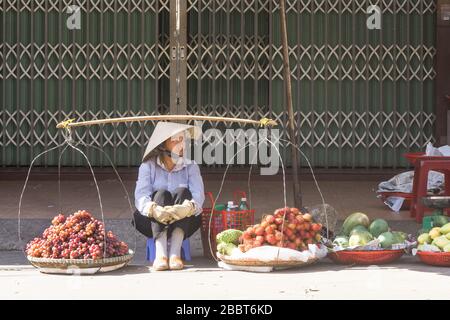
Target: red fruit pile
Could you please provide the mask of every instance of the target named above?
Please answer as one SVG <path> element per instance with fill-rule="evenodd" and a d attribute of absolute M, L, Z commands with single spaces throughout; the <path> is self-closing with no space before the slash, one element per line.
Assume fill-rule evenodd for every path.
<path fill-rule="evenodd" d="M 250 227 L 242 234 L 239 247 L 244 253 L 252 248 L 264 245 L 268 245 L 288 248 L 301 251 L 308 249 L 308 244 L 313 244 L 318 242 L 321 238 L 322 225 L 313 221 L 312 216 L 308 213 L 303 214 L 296 208 L 282 208 L 275 210 L 274 215 L 267 215 L 262 219 L 261 223 Z"/>
<path fill-rule="evenodd" d="M 64 215 L 60 214 L 53 218 L 52 225 L 43 232 L 42 238 L 36 238 L 29 242 L 26 247 L 26 252 L 29 256 L 36 257 L 59 259 L 100 259 L 104 257 L 112 257 L 124 255 L 128 253 L 128 245 L 120 240 L 109 230 L 106 234 L 106 241 L 105 240 L 105 232 L 103 223 L 93 218 L 91 214 L 84 210 L 80 210 L 71 215 L 66 218 Z M 104 247 L 106 242 L 106 251 Z"/>

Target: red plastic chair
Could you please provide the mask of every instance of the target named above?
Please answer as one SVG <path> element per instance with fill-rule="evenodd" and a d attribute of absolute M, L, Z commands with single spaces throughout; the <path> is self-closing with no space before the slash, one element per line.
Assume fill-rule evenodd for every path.
<path fill-rule="evenodd" d="M 413 197 L 411 198 L 410 213 L 411 217 L 415 217 L 417 222 L 421 224 L 425 211 L 433 210 L 423 205 L 422 198 L 428 196 L 427 189 L 429 171 L 431 170 L 443 173 L 445 178 L 445 185 L 444 196 L 450 196 L 450 157 L 432 157 L 422 156 L 424 157 L 417 157 L 415 164 L 413 187 Z M 447 216 L 450 213 L 449 209 L 446 209 Z"/>

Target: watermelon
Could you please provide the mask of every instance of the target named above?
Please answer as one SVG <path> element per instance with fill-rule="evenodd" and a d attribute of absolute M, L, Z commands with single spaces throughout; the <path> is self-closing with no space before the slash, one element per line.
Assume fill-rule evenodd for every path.
<path fill-rule="evenodd" d="M 442 215 L 437 215 L 435 216 L 431 216 L 431 218 L 433 222 L 433 226 L 435 227 L 439 227 L 443 226 L 449 222 L 446 216 Z"/>
<path fill-rule="evenodd" d="M 396 244 L 398 239 L 396 237 L 392 232 L 385 232 L 380 235 L 379 235 L 378 239 L 380 242 L 381 247 L 387 249 L 385 248 L 389 248 L 394 244 Z"/>
<path fill-rule="evenodd" d="M 376 219 L 370 224 L 369 229 L 370 233 L 375 237 L 377 237 L 381 234 L 385 232 L 389 231 L 389 226 L 387 222 L 383 219 Z"/>
<path fill-rule="evenodd" d="M 347 236 L 349 236 L 353 228 L 359 225 L 361 225 L 368 229 L 370 222 L 368 216 L 363 213 L 359 212 L 355 212 L 347 217 L 344 222 L 342 226 L 342 233 Z"/>

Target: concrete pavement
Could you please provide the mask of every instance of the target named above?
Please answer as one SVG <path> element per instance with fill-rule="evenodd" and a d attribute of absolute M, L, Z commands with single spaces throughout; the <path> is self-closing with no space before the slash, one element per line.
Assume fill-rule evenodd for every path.
<path fill-rule="evenodd" d="M 183 299 L 235 299 L 239 300 L 256 299 L 450 299 L 450 268 L 433 267 L 422 264 L 414 257 L 405 257 L 393 264 L 382 266 L 346 266 L 336 265 L 326 259 L 307 267 L 264 274 L 222 270 L 212 261 L 196 257 L 184 271 L 152 272 L 141 256 L 134 260 L 130 266 L 114 272 L 90 276 L 44 275 L 27 263 L 22 253 L 15 251 L 1 251 L 0 256 L 0 299 Z"/>

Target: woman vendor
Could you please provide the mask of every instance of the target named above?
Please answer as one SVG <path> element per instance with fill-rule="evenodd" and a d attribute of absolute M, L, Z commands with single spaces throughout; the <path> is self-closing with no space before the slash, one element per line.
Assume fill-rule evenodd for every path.
<path fill-rule="evenodd" d="M 135 205 L 138 210 L 135 214 L 135 223 L 136 229 L 146 236 L 155 238 L 156 255 L 153 265 L 154 271 L 173 270 L 179 270 L 185 268 L 181 257 L 181 251 L 182 241 L 190 236 L 200 227 L 202 207 L 204 200 L 204 187 L 199 167 L 196 163 L 185 158 L 185 146 L 188 138 L 198 138 L 201 133 L 199 128 L 193 126 L 168 122 L 158 122 L 151 137 L 143 157 L 143 161 L 139 168 L 139 172 L 135 192 Z"/>

